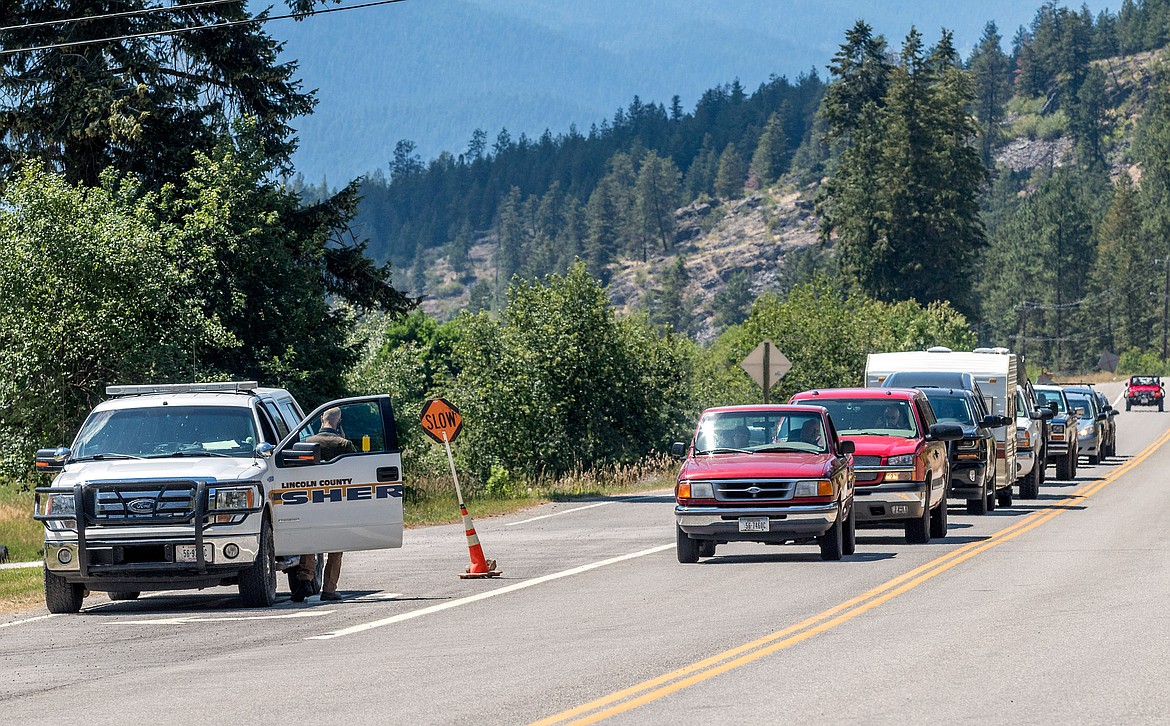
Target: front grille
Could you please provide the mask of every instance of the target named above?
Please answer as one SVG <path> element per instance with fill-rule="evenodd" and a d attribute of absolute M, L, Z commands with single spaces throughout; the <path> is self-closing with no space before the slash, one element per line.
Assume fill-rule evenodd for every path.
<path fill-rule="evenodd" d="M 191 481 L 169 481 L 165 482 L 153 482 L 148 485 L 134 484 L 104 483 L 94 486 L 92 519 L 105 524 L 121 523 L 128 524 L 142 523 L 179 522 L 191 519 L 195 510 L 196 483 Z"/>
<path fill-rule="evenodd" d="M 855 467 L 875 467 L 881 465 L 881 457 L 877 456 L 860 456 L 854 455 L 854 463 Z"/>
<path fill-rule="evenodd" d="M 789 499 L 793 496 L 794 482 L 790 480 L 735 480 L 733 481 L 719 481 L 715 483 L 716 491 L 716 498 L 723 501 L 743 501 Z"/>

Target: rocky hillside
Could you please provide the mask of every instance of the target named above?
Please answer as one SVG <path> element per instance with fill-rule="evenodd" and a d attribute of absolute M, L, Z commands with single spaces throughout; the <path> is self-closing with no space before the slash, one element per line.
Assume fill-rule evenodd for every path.
<path fill-rule="evenodd" d="M 701 318 L 695 336 L 702 342 L 717 335 L 711 321 L 713 299 L 735 271 L 748 270 L 753 294 L 784 289 L 785 272 L 792 264 L 790 253 L 818 246 L 818 221 L 813 209 L 815 186 L 798 190 L 784 186 L 752 191 L 740 201 L 698 201 L 676 211 L 677 229 L 674 247 L 669 253 L 659 252 L 644 262 L 640 259 L 624 260 L 616 264 L 608 293 L 620 314 L 642 309 L 646 293 L 657 285 L 658 275 L 682 255 L 691 279 L 689 291 Z M 997 166 L 1017 172 L 1049 171 L 1072 162 L 1077 149 L 1061 113 L 1049 113 L 1044 99 L 1014 100 L 1004 123 L 1005 142 L 996 153 Z M 1163 50 L 1098 61 L 1108 77 L 1108 160 L 1115 176 L 1126 172 L 1139 179 L 1141 173 L 1130 162 L 1129 151 L 1136 123 L 1147 101 L 1155 64 L 1165 57 Z M 472 273 L 460 280 L 443 256 L 429 263 L 426 298 L 422 308 L 446 320 L 469 305 L 468 278 L 494 281 L 493 255 L 496 238 L 487 235 L 471 249 Z"/>

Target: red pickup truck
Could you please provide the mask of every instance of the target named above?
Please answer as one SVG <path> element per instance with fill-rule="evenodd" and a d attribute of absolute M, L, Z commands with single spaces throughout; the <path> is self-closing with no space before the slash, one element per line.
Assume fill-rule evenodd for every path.
<path fill-rule="evenodd" d="M 690 444 L 675 442 L 671 453 L 683 461 L 676 485 L 676 538 L 678 562 L 691 563 L 714 555 L 719 544 L 742 541 L 772 544 L 817 542 L 822 560 L 839 560 L 855 551 L 853 443 L 840 439 L 825 409 L 818 406 L 761 405 L 720 407 L 704 410 Z"/>
<path fill-rule="evenodd" d="M 1165 391 L 1159 376 L 1147 375 L 1135 375 L 1130 378 L 1125 392 L 1126 406 L 1128 412 L 1132 406 L 1149 406 L 1156 405 L 1159 412 L 1164 410 Z"/>
<path fill-rule="evenodd" d="M 855 444 L 857 526 L 903 523 L 907 542 L 919 544 L 946 536 L 948 526 L 947 501 L 950 476 L 947 442 L 963 438 L 962 426 L 951 423 L 938 423 L 925 394 L 917 389 L 848 388 L 804 391 L 792 397 L 791 403 L 822 406 L 828 411 L 841 436 Z"/>

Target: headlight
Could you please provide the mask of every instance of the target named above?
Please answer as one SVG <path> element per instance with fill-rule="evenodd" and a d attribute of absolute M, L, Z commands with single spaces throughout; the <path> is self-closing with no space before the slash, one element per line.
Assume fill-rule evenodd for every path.
<path fill-rule="evenodd" d="M 692 498 L 701 499 L 714 499 L 713 486 L 711 482 L 693 482 L 691 485 L 691 490 Z"/>
<path fill-rule="evenodd" d="M 905 455 L 901 455 L 889 457 L 887 460 L 887 465 L 892 466 L 905 466 L 907 467 L 915 465 L 915 456 L 912 454 L 907 454 Z"/>
<path fill-rule="evenodd" d="M 211 491 L 212 507 L 216 509 L 247 509 L 253 506 L 255 491 L 251 486 L 246 488 L 219 488 Z"/>
<path fill-rule="evenodd" d="M 53 494 L 48 497 L 45 511 L 45 515 L 64 516 L 74 517 L 76 513 L 75 508 L 75 498 L 73 493 L 66 494 Z"/>
<path fill-rule="evenodd" d="M 833 496 L 833 490 L 832 482 L 827 480 L 818 480 L 814 481 L 801 481 L 796 483 L 793 496 L 798 498 L 802 497 Z"/>
<path fill-rule="evenodd" d="M 973 450 L 979 448 L 980 442 L 978 439 L 962 439 L 957 442 L 957 448 L 960 449 Z"/>
<path fill-rule="evenodd" d="M 1051 430 L 1053 434 L 1063 434 L 1065 430 L 1065 426 L 1062 422 L 1058 424 L 1051 424 Z"/>
<path fill-rule="evenodd" d="M 1025 447 L 1031 447 L 1030 431 L 1027 429 L 1021 429 L 1016 431 L 1016 439 L 1018 444 L 1021 444 Z"/>
<path fill-rule="evenodd" d="M 1080 428 L 1079 436 L 1085 437 L 1090 435 L 1094 432 L 1094 428 L 1092 424 Z"/>

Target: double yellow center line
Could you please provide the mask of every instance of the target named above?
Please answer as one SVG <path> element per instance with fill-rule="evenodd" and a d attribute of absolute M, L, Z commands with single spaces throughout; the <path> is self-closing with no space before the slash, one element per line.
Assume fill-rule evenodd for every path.
<path fill-rule="evenodd" d="M 857 617 L 910 590 L 953 567 L 1037 527 L 1067 511 L 1069 504 L 1088 498 L 1115 481 L 1147 459 L 1170 438 L 1170 429 L 1140 453 L 1102 479 L 1085 485 L 1050 507 L 1035 512 L 984 540 L 970 543 L 890 580 L 860 595 L 789 627 L 687 666 L 535 722 L 531 726 L 550 726 L 554 724 L 591 724 L 631 710 L 755 661 L 768 655 L 790 647 Z"/>

